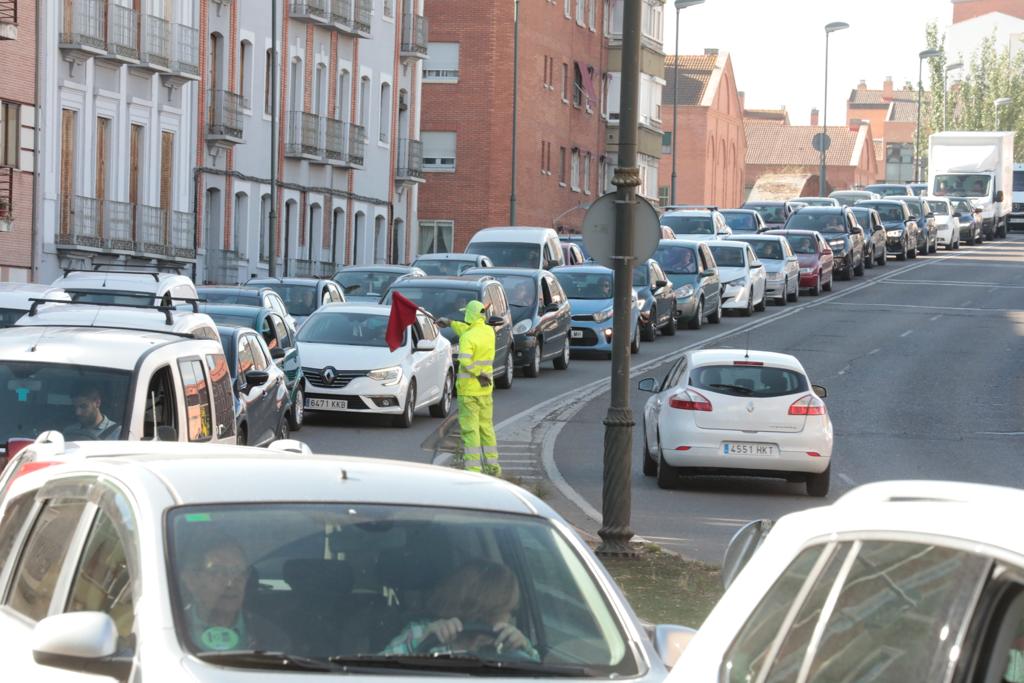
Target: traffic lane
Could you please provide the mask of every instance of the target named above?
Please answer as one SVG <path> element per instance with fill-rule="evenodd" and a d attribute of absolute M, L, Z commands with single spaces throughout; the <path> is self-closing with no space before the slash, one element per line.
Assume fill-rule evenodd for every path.
<path fill-rule="evenodd" d="M 944 395 L 986 396 L 985 387 L 1006 377 L 1016 377 L 1012 354 L 987 363 L 982 374 L 973 369 L 972 363 L 957 363 L 955 372 L 943 369 L 964 338 L 972 338 L 971 325 L 983 330 L 993 346 L 1020 345 L 1012 291 L 993 291 L 980 314 L 985 322 L 965 320 L 963 314 L 945 316 L 941 311 L 964 303 L 963 288 L 940 285 L 915 287 L 918 308 L 897 308 L 884 305 L 909 286 L 889 282 L 896 279 L 933 280 L 935 269 L 949 270 L 949 259 L 934 256 L 892 268 L 875 269 L 871 274 L 878 282 L 834 301 L 827 295 L 807 310 L 751 331 L 751 347 L 793 353 L 805 364 L 813 381 L 829 385 L 829 410 L 837 432 L 831 500 L 856 483 L 898 477 L 932 477 L 1021 484 L 1021 476 L 1013 455 L 995 456 L 992 463 L 962 463 L 965 429 L 953 430 L 959 437 L 955 443 L 947 434 L 931 439 L 929 429 L 907 430 L 906 422 L 930 424 L 950 412 L 953 426 L 974 422 L 986 427 L 973 432 L 1011 433 L 1018 430 L 1016 415 L 984 408 L 972 411 L 950 406 Z M 733 530 L 747 520 L 763 516 L 771 518 L 826 502 L 806 497 L 802 485 L 773 480 L 736 477 L 694 478 L 678 491 L 662 491 L 641 473 L 642 432 L 636 431 L 633 452 L 633 528 L 650 539 L 698 559 L 717 563 Z M 555 458 L 563 476 L 595 507 L 600 508 L 603 419 L 608 397 L 604 396 L 588 405 L 558 439 Z M 1005 282 L 1019 278 L 1015 263 L 1022 247 L 999 244 L 999 259 L 981 253 L 963 254 L 976 264 L 957 269 L 962 282 Z M 978 449 L 988 453 L 1000 436 L 975 433 L 969 440 Z M 638 422 L 648 394 L 633 393 L 633 403 Z M 744 332 L 715 346 L 742 346 L 747 336 Z M 1010 280 L 984 280 L 998 269 Z M 1020 402 L 1018 387 L 1010 390 L 1007 400 Z M 837 286 L 837 294 L 851 288 L 850 283 Z M 668 367 L 651 374 L 659 377 Z"/>

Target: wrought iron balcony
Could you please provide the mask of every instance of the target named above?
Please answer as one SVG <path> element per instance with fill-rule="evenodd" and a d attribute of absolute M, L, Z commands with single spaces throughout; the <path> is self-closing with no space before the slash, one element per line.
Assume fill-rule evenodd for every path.
<path fill-rule="evenodd" d="M 71 248 L 83 248 L 91 250 L 102 250 L 104 246 L 101 231 L 99 205 L 96 199 L 79 196 L 65 196 L 60 197 L 61 219 L 60 229 L 55 237 L 55 242 L 58 247 Z"/>
<path fill-rule="evenodd" d="M 0 231 L 9 231 L 11 223 L 13 220 L 13 186 L 14 168 L 7 166 L 0 166 Z"/>
<path fill-rule="evenodd" d="M 365 155 L 365 148 L 367 139 L 367 135 L 365 126 L 354 124 L 350 124 L 349 129 L 349 143 L 348 154 L 351 165 L 356 166 L 363 166 Z"/>
<path fill-rule="evenodd" d="M 138 15 L 132 8 L 114 4 L 107 4 L 107 57 L 112 60 L 130 63 L 138 63 L 139 56 L 138 21 Z"/>
<path fill-rule="evenodd" d="M 101 233 L 105 240 L 106 248 L 111 251 L 130 254 L 136 252 L 137 244 L 133 234 L 133 204 L 111 200 L 105 200 L 102 205 L 101 224 Z"/>
<path fill-rule="evenodd" d="M 354 9 L 353 0 L 331 0 L 331 25 L 343 33 L 354 33 Z"/>
<path fill-rule="evenodd" d="M 243 120 L 242 113 L 244 105 L 244 99 L 238 94 L 222 90 L 209 90 L 208 95 L 207 124 L 207 139 L 232 144 L 243 143 Z"/>
<path fill-rule="evenodd" d="M 288 276 L 295 277 L 331 278 L 337 271 L 338 267 L 334 262 L 326 261 L 302 259 L 288 259 Z"/>
<path fill-rule="evenodd" d="M 354 30 L 365 37 L 370 37 L 373 9 L 372 0 L 355 0 Z"/>
<path fill-rule="evenodd" d="M 191 212 L 171 211 L 171 255 L 176 260 L 192 260 L 196 259 L 195 238 L 195 214 Z"/>
<path fill-rule="evenodd" d="M 161 18 L 150 15 L 142 15 L 140 25 L 140 59 L 143 64 L 154 71 L 163 72 L 170 72 L 171 61 L 170 24 Z"/>
<path fill-rule="evenodd" d="M 162 208 L 79 196 L 62 196 L 59 200 L 61 217 L 60 228 L 55 238 L 56 247 L 62 250 L 119 253 L 138 257 L 180 261 L 195 259 L 194 234 L 194 213 L 173 211 L 169 212 Z"/>
<path fill-rule="evenodd" d="M 169 25 L 170 33 L 170 69 L 181 81 L 198 80 L 199 74 L 199 35 L 197 29 L 180 24 Z"/>
<path fill-rule="evenodd" d="M 160 207 L 136 205 L 135 229 L 142 253 L 160 256 L 170 256 L 171 248 L 167 233 L 167 211 Z"/>
<path fill-rule="evenodd" d="M 64 14 L 59 43 L 60 49 L 74 61 L 80 62 L 94 56 L 103 55 L 107 52 L 105 29 L 103 22 L 105 0 L 72 0 L 64 4 Z"/>
<path fill-rule="evenodd" d="M 426 57 L 428 50 L 427 19 L 423 16 L 412 14 L 404 14 L 402 21 L 402 36 L 400 48 L 400 56 L 409 58 L 420 59 Z"/>
<path fill-rule="evenodd" d="M 337 119 L 328 118 L 324 120 L 325 136 L 325 156 L 328 161 L 334 164 L 343 166 L 348 165 L 348 146 L 349 124 Z"/>
<path fill-rule="evenodd" d="M 321 142 L 321 117 L 315 114 L 295 111 L 287 112 L 286 125 L 285 154 L 289 156 L 309 159 L 313 160 L 321 158 L 324 154 Z"/>
<path fill-rule="evenodd" d="M 418 181 L 423 180 L 423 161 L 422 142 L 417 139 L 399 139 L 398 156 L 396 171 L 396 179 L 400 181 Z"/>
<path fill-rule="evenodd" d="M 331 22 L 331 10 L 329 0 L 291 0 L 289 7 L 290 9 L 290 17 L 296 20 L 300 21 L 324 24 Z"/>
<path fill-rule="evenodd" d="M 18 19 L 18 4 L 19 0 L 0 0 L 0 40 L 13 39 L 17 39 Z"/>

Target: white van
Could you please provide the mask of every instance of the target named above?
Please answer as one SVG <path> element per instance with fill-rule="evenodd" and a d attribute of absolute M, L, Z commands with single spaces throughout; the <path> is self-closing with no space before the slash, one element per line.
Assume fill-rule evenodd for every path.
<path fill-rule="evenodd" d="M 60 291 L 66 292 L 74 302 L 99 304 L 108 303 L 134 305 L 148 294 L 153 295 L 153 304 L 158 304 L 166 294 L 176 299 L 199 299 L 194 282 L 186 275 L 153 271 L 95 271 L 68 270 L 64 276 L 54 281 L 44 298 L 52 298 Z"/>
<path fill-rule="evenodd" d="M 517 267 L 535 269 L 548 269 L 565 264 L 557 232 L 551 228 L 529 227 L 493 227 L 479 230 L 471 239 L 466 248 L 466 253 L 477 254 L 488 256 L 496 267 Z"/>

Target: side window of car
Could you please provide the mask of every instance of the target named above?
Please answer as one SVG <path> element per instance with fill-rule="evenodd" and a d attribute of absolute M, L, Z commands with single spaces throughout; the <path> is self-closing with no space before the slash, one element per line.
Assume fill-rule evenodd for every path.
<path fill-rule="evenodd" d="M 432 340 L 436 339 L 438 335 L 438 330 L 432 321 L 424 316 L 418 317 L 423 339 Z"/>
<path fill-rule="evenodd" d="M 125 543 L 113 521 L 104 511 L 99 510 L 95 519 L 71 585 L 71 591 L 65 612 L 92 611 L 101 612 L 110 616 L 117 628 L 119 638 L 128 639 L 134 628 L 134 607 L 133 582 L 128 562 Z"/>
<path fill-rule="evenodd" d="M 26 542 L 17 567 L 14 572 L 10 590 L 5 605 L 35 622 L 47 616 L 54 593 L 56 584 L 86 503 L 77 499 L 54 499 L 46 502 L 35 522 Z"/>
<path fill-rule="evenodd" d="M 487 308 L 489 308 L 490 314 L 497 315 L 495 308 L 496 303 L 493 297 L 493 288 L 490 286 L 485 286 L 481 295 L 481 303 Z"/>
<path fill-rule="evenodd" d="M 154 373 L 149 382 L 145 399 L 145 409 L 143 425 L 143 439 L 162 438 L 170 441 L 171 432 L 175 433 L 173 440 L 177 440 L 177 398 L 170 366 L 163 366 Z"/>
<path fill-rule="evenodd" d="M 250 335 L 241 335 L 238 342 L 237 355 L 238 375 L 241 379 L 251 370 L 255 369 L 255 362 L 251 346 L 252 340 Z"/>
<path fill-rule="evenodd" d="M 663 379 L 659 391 L 664 391 L 673 386 L 681 376 L 686 366 L 686 357 L 684 356 L 679 359 L 670 369 Z"/>
<path fill-rule="evenodd" d="M 260 333 L 269 349 L 273 349 L 279 345 L 273 323 L 271 315 L 267 315 L 263 319 L 260 325 Z"/>
<path fill-rule="evenodd" d="M 256 335 L 248 334 L 243 336 L 249 340 L 249 348 L 253 362 L 253 368 L 257 370 L 265 370 L 270 366 L 271 362 L 264 344 L 260 344 L 260 340 Z"/>
<path fill-rule="evenodd" d="M 332 283 L 328 283 L 327 288 L 330 294 L 330 298 L 332 302 L 342 303 L 345 301 L 344 296 L 340 288 L 337 284 Z"/>
<path fill-rule="evenodd" d="M 273 323 L 275 328 L 277 338 L 281 347 L 287 349 L 294 345 L 287 327 L 282 319 L 277 316 L 272 316 Z"/>
<path fill-rule="evenodd" d="M 211 439 L 213 431 L 209 389 L 203 365 L 196 357 L 178 360 L 178 365 L 181 375 L 185 400 L 186 422 L 189 442 L 203 442 Z"/>
<path fill-rule="evenodd" d="M 0 524 L 0 575 L 2 575 L 6 563 L 13 560 L 15 556 L 12 552 L 20 533 L 26 522 L 35 502 L 35 492 L 30 492 L 21 495 L 11 501 L 8 506 Z"/>
<path fill-rule="evenodd" d="M 216 432 L 219 438 L 233 436 L 235 428 L 233 387 L 227 362 L 223 353 L 216 353 L 206 355 L 206 362 L 211 384 L 211 393 L 216 413 Z"/>

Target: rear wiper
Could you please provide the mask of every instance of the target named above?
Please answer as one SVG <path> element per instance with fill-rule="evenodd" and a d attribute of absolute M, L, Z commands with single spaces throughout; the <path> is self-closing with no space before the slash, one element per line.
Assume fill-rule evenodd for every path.
<path fill-rule="evenodd" d="M 596 672 L 585 667 L 552 665 L 529 661 L 505 661 L 485 659 L 472 654 L 457 652 L 440 652 L 431 654 L 391 655 L 364 654 L 332 656 L 327 660 L 345 671 L 350 664 L 362 667 L 373 666 L 398 669 L 429 669 L 481 675 L 504 676 L 514 676 L 593 677 Z"/>
<path fill-rule="evenodd" d="M 710 388 L 733 390 L 744 394 L 749 395 L 753 393 L 753 389 L 746 387 L 736 385 L 728 384 L 709 384 Z"/>
<path fill-rule="evenodd" d="M 210 652 L 198 653 L 196 657 L 206 662 L 228 666 L 257 669 L 327 672 L 337 671 L 338 667 L 327 661 L 300 656 L 278 651 L 248 650 L 234 650 L 230 651 Z"/>

